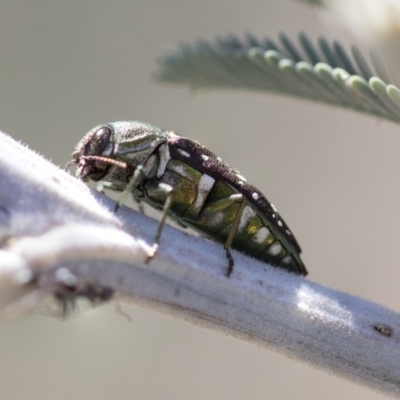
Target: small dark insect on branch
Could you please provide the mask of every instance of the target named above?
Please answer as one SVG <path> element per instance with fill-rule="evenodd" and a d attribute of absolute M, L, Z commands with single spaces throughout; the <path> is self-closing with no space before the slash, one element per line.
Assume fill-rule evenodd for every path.
<path fill-rule="evenodd" d="M 87 285 L 79 287 L 64 285 L 55 291 L 54 295 L 55 299 L 58 304 L 58 309 L 60 310 L 60 314 L 63 318 L 67 317 L 72 313 L 76 311 L 77 305 L 77 300 L 84 299 L 90 302 L 92 306 L 96 306 L 111 300 L 114 294 L 114 290 L 110 287 L 104 286 L 99 286 L 89 283 Z"/>

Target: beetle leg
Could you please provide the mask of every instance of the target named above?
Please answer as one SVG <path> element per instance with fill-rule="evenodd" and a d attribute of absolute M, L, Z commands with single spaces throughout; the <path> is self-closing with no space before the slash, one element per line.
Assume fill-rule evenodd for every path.
<path fill-rule="evenodd" d="M 114 212 L 117 212 L 121 205 L 122 205 L 126 202 L 127 196 L 131 193 L 132 193 L 134 187 L 136 187 L 143 179 L 144 178 L 143 165 L 139 165 L 135 170 L 133 175 L 129 182 L 125 188 L 118 202 L 116 203 L 115 207 Z"/>
<path fill-rule="evenodd" d="M 224 245 L 224 249 L 226 250 L 226 257 L 228 260 L 228 267 L 226 272 L 226 276 L 229 278 L 233 271 L 234 263 L 234 261 L 230 251 L 230 248 L 235 235 L 236 235 L 240 222 L 245 204 L 244 200 L 242 195 L 241 194 L 239 199 L 238 195 L 236 199 L 235 197 L 235 201 L 240 201 L 240 206 L 237 212 L 227 239 Z"/>
<path fill-rule="evenodd" d="M 148 188 L 148 192 L 154 196 L 161 195 L 166 197 L 163 208 L 162 216 L 159 222 L 151 252 L 147 257 L 146 262 L 149 262 L 155 255 L 157 251 L 163 227 L 164 227 L 166 219 L 168 215 L 172 205 L 172 198 L 173 190 L 172 186 L 167 184 L 161 183 L 154 187 Z"/>
<path fill-rule="evenodd" d="M 138 204 L 139 211 L 143 214 L 144 214 L 144 209 L 143 204 L 140 198 L 133 196 L 134 201 Z"/>
<path fill-rule="evenodd" d="M 228 236 L 224 245 L 224 248 L 226 252 L 226 257 L 228 261 L 228 265 L 226 273 L 226 276 L 229 277 L 233 271 L 234 261 L 230 251 L 231 245 L 234 238 L 237 232 L 245 205 L 243 195 L 237 193 L 227 197 L 219 200 L 215 202 L 211 205 L 207 206 L 207 212 L 213 214 L 231 207 L 233 203 L 240 203 L 239 208 L 235 215 L 233 223 Z"/>

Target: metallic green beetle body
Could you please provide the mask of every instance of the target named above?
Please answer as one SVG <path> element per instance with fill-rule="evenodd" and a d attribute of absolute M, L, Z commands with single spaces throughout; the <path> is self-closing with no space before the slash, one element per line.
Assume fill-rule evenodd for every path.
<path fill-rule="evenodd" d="M 77 176 L 84 180 L 102 180 L 110 183 L 112 189 L 122 191 L 128 189 L 136 199 L 144 202 L 157 209 L 162 209 L 167 201 L 170 205 L 169 214 L 183 226 L 189 227 L 218 242 L 224 243 L 228 254 L 230 246 L 260 260 L 300 275 L 305 275 L 307 272 L 299 256 L 301 250 L 290 230 L 274 208 L 257 188 L 251 185 L 235 170 L 226 165 L 222 160 L 197 142 L 140 122 L 116 122 L 94 128 L 79 142 L 73 155 L 73 162 L 78 163 Z M 142 169 L 141 176 L 136 179 L 134 185 L 129 184 L 140 165 Z"/>

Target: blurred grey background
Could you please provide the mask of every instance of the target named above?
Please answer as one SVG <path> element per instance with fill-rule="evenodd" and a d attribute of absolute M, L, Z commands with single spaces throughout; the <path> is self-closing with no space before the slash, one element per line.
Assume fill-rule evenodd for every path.
<path fill-rule="evenodd" d="M 185 88 L 157 84 L 151 78 L 158 56 L 167 46 L 201 37 L 212 38 L 218 34 L 252 32 L 258 36 L 276 36 L 281 29 L 294 37 L 302 29 L 315 39 L 322 33 L 330 39 L 340 38 L 346 45 L 355 40 L 339 25 L 326 28 L 313 9 L 290 1 L 233 0 L 187 1 L 181 0 L 153 1 L 26 1 L 0 3 L 0 129 L 25 143 L 57 164 L 64 165 L 76 143 L 87 130 L 100 123 L 123 119 L 137 119 L 190 136 L 207 146 L 237 168 L 273 201 L 295 234 L 303 249 L 303 257 L 313 281 L 375 301 L 399 311 L 400 250 L 399 169 L 400 134 L 397 125 L 352 112 L 288 98 L 241 92 L 221 92 L 191 93 Z M 111 305 L 83 313 L 64 322 L 41 314 L 0 325 L 0 399 L 194 399 L 326 399 L 349 398 L 378 399 L 384 396 L 279 355 L 136 307 L 122 306 L 132 319 L 130 324 Z"/>

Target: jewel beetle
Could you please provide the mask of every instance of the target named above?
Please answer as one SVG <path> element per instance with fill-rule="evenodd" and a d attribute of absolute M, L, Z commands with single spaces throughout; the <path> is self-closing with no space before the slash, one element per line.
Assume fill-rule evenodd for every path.
<path fill-rule="evenodd" d="M 132 194 L 135 200 L 144 202 L 154 208 L 163 210 L 156 236 L 154 248 L 155 253 L 164 223 L 168 214 L 181 225 L 194 229 L 204 236 L 223 244 L 228 261 L 227 276 L 232 273 L 234 262 L 230 251 L 231 247 L 269 264 L 299 275 L 306 275 L 307 271 L 300 257 L 301 249 L 292 233 L 275 208 L 256 187 L 252 185 L 236 170 L 228 166 L 225 162 L 199 143 L 195 141 L 141 122 L 133 121 L 120 121 L 97 126 L 87 133 L 76 146 L 71 162 L 77 164 L 76 176 L 84 181 L 92 180 L 106 182 L 109 189 Z"/>

